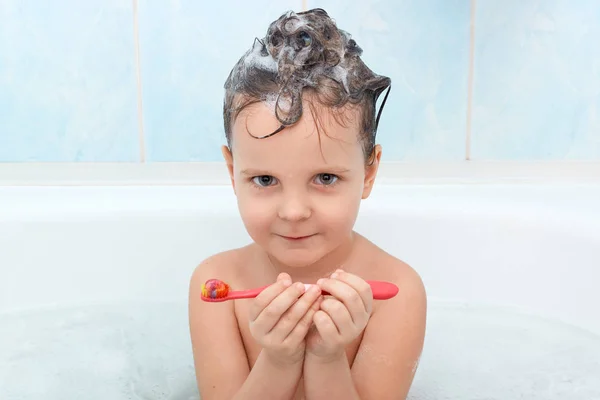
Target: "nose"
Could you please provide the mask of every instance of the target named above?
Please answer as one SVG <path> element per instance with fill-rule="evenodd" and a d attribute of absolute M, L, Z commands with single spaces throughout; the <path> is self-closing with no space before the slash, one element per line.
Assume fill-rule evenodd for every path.
<path fill-rule="evenodd" d="M 307 219 L 312 215 L 312 211 L 307 197 L 298 193 L 290 193 L 283 196 L 278 209 L 278 214 L 279 218 L 289 221 L 299 221 Z"/>

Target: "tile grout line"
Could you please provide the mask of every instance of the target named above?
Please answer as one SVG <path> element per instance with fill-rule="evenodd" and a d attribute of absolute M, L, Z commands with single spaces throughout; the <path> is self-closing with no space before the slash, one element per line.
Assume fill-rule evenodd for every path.
<path fill-rule="evenodd" d="M 138 139 L 139 143 L 140 159 L 141 164 L 146 162 L 145 137 L 143 119 L 142 87 L 140 52 L 139 27 L 138 8 L 138 0 L 132 0 L 133 11 L 135 58 L 135 63 L 137 86 L 137 107 L 139 135 Z"/>
<path fill-rule="evenodd" d="M 470 0 L 470 23 L 469 46 L 469 56 L 468 79 L 468 91 L 466 123 L 466 133 L 465 154 L 465 158 L 467 161 L 471 160 L 471 150 L 472 128 L 472 110 L 473 92 L 474 70 L 475 33 L 475 18 L 476 4 L 477 0 Z"/>

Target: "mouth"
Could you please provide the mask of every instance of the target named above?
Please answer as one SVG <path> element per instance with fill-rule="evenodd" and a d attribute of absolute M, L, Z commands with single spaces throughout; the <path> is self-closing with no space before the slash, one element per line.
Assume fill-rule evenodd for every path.
<path fill-rule="evenodd" d="M 313 235 L 297 236 L 292 236 L 278 235 L 281 237 L 286 240 L 296 242 L 305 240 L 316 235 L 317 234 L 311 234 Z"/>

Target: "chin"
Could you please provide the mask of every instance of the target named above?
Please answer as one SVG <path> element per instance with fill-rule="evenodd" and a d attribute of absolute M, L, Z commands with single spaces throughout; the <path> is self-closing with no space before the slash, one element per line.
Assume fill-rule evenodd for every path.
<path fill-rule="evenodd" d="M 321 249 L 314 249 L 307 248 L 303 249 L 280 249 L 268 251 L 270 255 L 278 261 L 278 262 L 291 268 L 303 268 L 312 265 L 321 259 L 326 254 L 322 254 Z"/>

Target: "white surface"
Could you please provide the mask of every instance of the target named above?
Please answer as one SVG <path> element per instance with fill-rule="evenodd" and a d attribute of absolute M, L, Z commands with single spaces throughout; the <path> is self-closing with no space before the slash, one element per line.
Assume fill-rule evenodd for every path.
<path fill-rule="evenodd" d="M 228 171 L 223 162 L 194 162 L 112 163 L 108 162 L 96 163 L 41 163 L 28 162 L 24 163 L 0 163 L 0 186 L 101 186 L 199 185 L 229 185 Z M 425 162 L 382 162 L 379 168 L 377 179 L 379 184 L 430 183 L 428 184 L 460 183 L 519 182 L 560 181 L 569 183 L 578 182 L 600 182 L 600 161 L 480 161 Z"/>
<path fill-rule="evenodd" d="M 189 276 L 197 263 L 210 254 L 246 243 L 248 238 L 239 219 L 232 190 L 227 187 L 0 187 L 0 399 L 197 399 L 187 324 L 187 293 Z M 600 204 L 600 185 L 582 184 L 547 185 L 413 185 L 377 187 L 372 198 L 363 203 L 356 229 L 384 248 L 413 265 L 424 279 L 430 299 L 425 349 L 410 398 L 415 400 L 600 399 Z"/>

